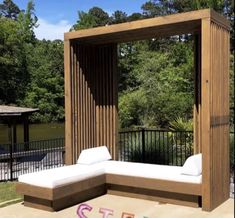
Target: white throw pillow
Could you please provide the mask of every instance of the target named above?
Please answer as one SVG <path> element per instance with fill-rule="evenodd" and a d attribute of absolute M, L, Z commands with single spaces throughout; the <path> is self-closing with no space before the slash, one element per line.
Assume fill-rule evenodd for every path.
<path fill-rule="evenodd" d="M 184 164 L 182 168 L 182 170 L 181 174 L 196 176 L 198 176 L 202 174 L 202 155 L 201 153 L 199 154 L 193 155 L 188 158 L 187 159 Z"/>
<path fill-rule="evenodd" d="M 87 165 L 96 163 L 109 160 L 111 159 L 111 156 L 106 146 L 101 146 L 99 147 L 98 147 L 82 150 L 81 154 L 80 154 L 78 159 L 77 162 L 79 164 L 87 164 Z"/>

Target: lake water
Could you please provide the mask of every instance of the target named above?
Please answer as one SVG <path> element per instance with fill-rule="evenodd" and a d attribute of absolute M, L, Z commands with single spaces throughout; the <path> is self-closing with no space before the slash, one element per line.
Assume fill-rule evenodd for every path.
<path fill-rule="evenodd" d="M 49 124 L 30 124 L 29 129 L 29 135 L 30 141 L 39 140 L 50 139 L 64 137 L 64 132 L 65 130 L 64 123 L 51 123 Z M 0 144 L 4 144 L 9 143 L 8 131 L 8 127 L 9 126 L 0 124 Z M 18 125 L 17 128 L 17 142 L 23 142 L 23 125 Z"/>

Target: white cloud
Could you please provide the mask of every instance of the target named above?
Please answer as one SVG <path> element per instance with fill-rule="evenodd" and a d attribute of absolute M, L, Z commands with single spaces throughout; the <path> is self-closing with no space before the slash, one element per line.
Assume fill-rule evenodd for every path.
<path fill-rule="evenodd" d="M 61 20 L 57 23 L 51 23 L 45 19 L 39 18 L 38 21 L 39 26 L 34 30 L 36 37 L 41 40 L 41 39 L 52 40 L 59 39 L 63 40 L 64 36 L 64 32 L 68 32 L 72 25 L 66 20 Z"/>

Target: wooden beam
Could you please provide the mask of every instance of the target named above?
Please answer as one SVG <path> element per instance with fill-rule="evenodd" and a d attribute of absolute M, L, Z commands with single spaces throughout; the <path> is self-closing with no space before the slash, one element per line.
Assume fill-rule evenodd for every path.
<path fill-rule="evenodd" d="M 184 34 L 188 32 L 191 32 L 193 28 L 197 27 L 201 20 L 206 18 L 210 18 L 221 25 L 229 29 L 229 22 L 223 17 L 211 9 L 202 9 L 204 10 L 193 11 L 184 13 L 180 13 L 176 14 L 153 18 L 146 19 L 107 26 L 88 29 L 65 33 L 65 40 L 71 39 L 82 40 L 86 40 L 87 44 L 93 41 L 94 44 L 99 37 L 101 41 L 95 43 L 108 43 L 108 40 L 112 40 L 109 42 L 122 42 L 127 39 L 130 41 L 153 37 L 157 37 L 158 35 L 162 36 L 166 36 L 170 30 L 170 35 Z"/>

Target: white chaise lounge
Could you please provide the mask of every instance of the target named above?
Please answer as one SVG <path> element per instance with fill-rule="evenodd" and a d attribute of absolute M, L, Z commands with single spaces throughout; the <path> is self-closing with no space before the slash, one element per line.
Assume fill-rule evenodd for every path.
<path fill-rule="evenodd" d="M 201 193 L 201 154 L 190 157 L 186 162 L 183 167 L 147 164 L 115 161 L 111 160 L 111 157 L 106 147 L 102 146 L 97 148 L 88 149 L 83 151 L 80 156 L 77 164 L 23 175 L 19 177 L 19 182 L 16 187 L 16 191 L 24 195 L 24 205 L 51 211 L 58 210 L 106 193 L 134 197 L 142 198 L 164 202 L 180 204 L 191 206 L 199 206 Z"/>

